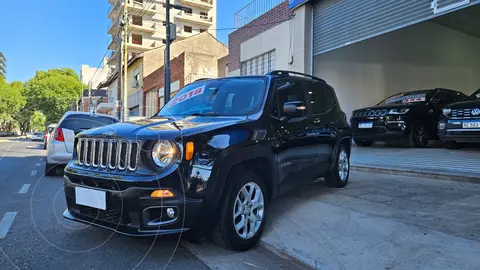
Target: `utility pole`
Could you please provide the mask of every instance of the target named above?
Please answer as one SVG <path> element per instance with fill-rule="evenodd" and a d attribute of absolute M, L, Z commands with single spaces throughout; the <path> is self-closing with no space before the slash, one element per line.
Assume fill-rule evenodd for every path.
<path fill-rule="evenodd" d="M 92 86 L 92 82 L 90 81 L 88 85 L 88 104 L 87 108 L 88 107 L 87 111 L 90 112 L 91 112 L 92 108 L 91 92 Z"/>
<path fill-rule="evenodd" d="M 122 96 L 123 92 L 123 99 L 118 99 L 122 101 L 122 112 L 121 121 L 128 121 L 128 104 L 127 97 L 128 90 L 127 86 L 128 80 L 127 81 L 128 67 L 128 28 L 129 24 L 128 11 L 127 0 L 123 0 L 122 34 L 122 43 L 121 58 L 123 58 L 123 62 L 121 64 L 124 66 L 118 71 L 122 70 L 122 73 L 119 72 L 119 80 L 122 76 L 123 84 L 122 91 L 119 90 L 119 96 Z"/>
<path fill-rule="evenodd" d="M 170 0 L 166 0 L 166 6 L 165 4 L 166 12 L 165 10 L 166 18 L 166 46 L 164 56 L 164 62 L 165 60 L 164 69 L 164 87 L 165 93 L 164 97 L 165 101 L 164 104 L 167 104 L 169 102 L 170 98 L 171 91 L 170 86 L 171 86 L 170 81 L 171 76 L 170 75 L 170 46 L 171 42 L 170 13 Z"/>
<path fill-rule="evenodd" d="M 171 87 L 170 78 L 171 78 L 170 73 L 171 73 L 170 66 L 170 48 L 171 42 L 176 39 L 176 25 L 170 23 L 170 9 L 172 8 L 188 12 L 193 12 L 191 8 L 180 5 L 170 4 L 170 0 L 166 0 L 165 3 L 166 12 L 165 10 L 166 18 L 166 45 L 164 57 L 164 77 L 165 101 L 165 105 L 170 99 L 171 92 L 170 85 Z"/>

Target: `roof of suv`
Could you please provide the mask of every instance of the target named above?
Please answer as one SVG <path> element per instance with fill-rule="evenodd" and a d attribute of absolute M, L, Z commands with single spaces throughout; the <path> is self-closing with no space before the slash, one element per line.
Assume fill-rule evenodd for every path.
<path fill-rule="evenodd" d="M 263 78 L 267 76 L 284 77 L 292 77 L 308 79 L 321 82 L 326 83 L 326 81 L 320 78 L 306 74 L 292 71 L 280 70 L 275 70 L 263 75 L 252 75 L 236 76 L 232 77 L 216 78 L 202 78 L 195 81 L 194 82 L 206 81 L 210 80 L 219 79 L 228 79 L 247 78 Z"/>

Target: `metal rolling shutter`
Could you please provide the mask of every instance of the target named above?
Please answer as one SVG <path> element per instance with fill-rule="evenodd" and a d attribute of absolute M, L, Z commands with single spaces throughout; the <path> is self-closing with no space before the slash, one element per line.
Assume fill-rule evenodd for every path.
<path fill-rule="evenodd" d="M 433 0 L 364 0 L 360 1 L 356 0 L 319 0 L 314 3 L 313 38 L 313 47 L 314 55 L 320 54 L 385 33 L 411 25 L 445 13 L 440 13 L 434 14 Z M 452 4 L 466 2 L 463 0 L 437 0 L 437 8 L 442 8 Z M 461 5 L 461 7 L 466 7 L 470 3 L 479 1 L 475 0 Z"/>

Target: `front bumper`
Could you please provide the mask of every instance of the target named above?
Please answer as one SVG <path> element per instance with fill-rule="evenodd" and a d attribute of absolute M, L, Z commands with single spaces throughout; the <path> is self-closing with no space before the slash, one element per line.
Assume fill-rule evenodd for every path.
<path fill-rule="evenodd" d="M 464 127 L 464 123 L 469 122 L 480 122 L 480 119 L 469 119 L 465 120 L 455 119 L 444 119 L 439 122 L 438 136 L 442 142 L 448 142 L 471 143 L 480 143 L 480 128 L 476 128 Z M 440 129 L 440 127 L 441 126 L 444 128 Z"/>
<path fill-rule="evenodd" d="M 199 215 L 202 204 L 202 200 L 185 198 L 180 191 L 168 188 L 175 196 L 171 198 L 160 199 L 156 198 L 151 198 L 150 194 L 159 187 L 135 185 L 135 183 L 125 183 L 119 180 L 107 179 L 95 179 L 90 177 L 66 173 L 64 179 L 64 188 L 67 204 L 67 208 L 63 214 L 64 218 L 109 229 L 122 234 L 133 236 L 149 236 L 169 234 L 175 234 L 187 231 L 193 228 Z M 75 187 L 80 187 L 92 189 L 105 192 L 106 204 L 106 210 L 102 210 L 82 205 L 76 204 L 76 196 Z M 169 207 L 175 209 L 175 216 L 172 218 L 168 216 L 166 211 Z"/>
<path fill-rule="evenodd" d="M 405 139 L 408 134 L 407 122 L 403 120 L 387 121 L 383 116 L 378 118 L 362 119 L 351 119 L 351 125 L 354 139 L 358 140 L 381 141 L 394 141 L 398 140 Z M 372 123 L 372 128 L 360 128 L 359 125 L 361 123 Z"/>

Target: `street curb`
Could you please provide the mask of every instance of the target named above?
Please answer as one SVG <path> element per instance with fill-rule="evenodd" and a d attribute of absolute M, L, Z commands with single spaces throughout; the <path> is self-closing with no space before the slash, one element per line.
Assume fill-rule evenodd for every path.
<path fill-rule="evenodd" d="M 285 251 L 277 248 L 265 242 L 261 239 L 260 238 L 259 246 L 267 251 L 272 253 L 278 256 L 287 261 L 288 261 L 289 265 L 287 265 L 293 269 L 309 270 L 314 268 L 305 262 L 304 262 L 298 258 L 289 254 Z"/>
<path fill-rule="evenodd" d="M 351 169 L 355 171 L 367 172 L 376 173 L 386 174 L 407 176 L 428 178 L 442 180 L 456 181 L 463 182 L 476 183 L 480 184 L 480 177 L 466 176 L 437 173 L 422 172 L 410 170 L 392 169 L 379 168 L 363 166 L 351 166 Z"/>

